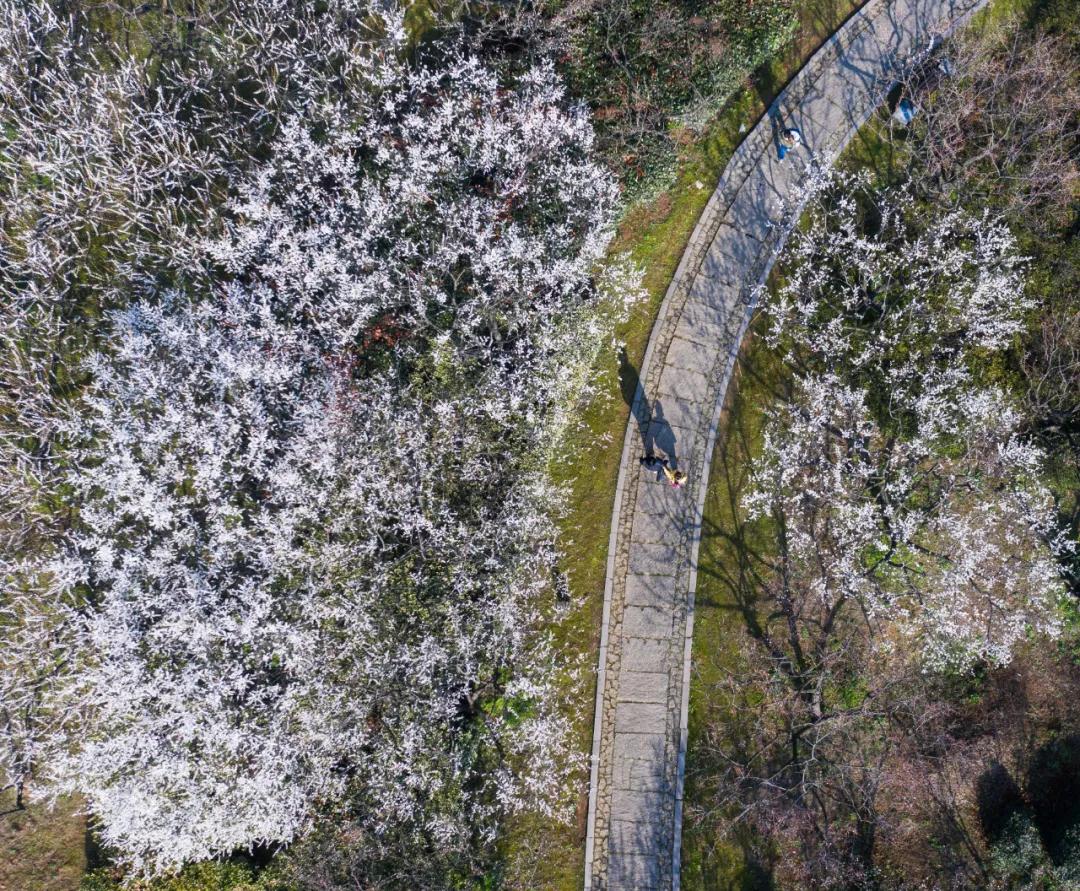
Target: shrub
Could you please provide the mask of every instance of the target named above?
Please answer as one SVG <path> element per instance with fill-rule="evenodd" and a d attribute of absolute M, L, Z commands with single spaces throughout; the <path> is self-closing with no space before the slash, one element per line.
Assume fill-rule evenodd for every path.
<path fill-rule="evenodd" d="M 1037 828 L 1030 812 L 1018 807 L 1010 813 L 1000 828 L 997 839 L 991 847 L 990 868 L 995 877 L 1014 885 L 1031 879 L 1048 865 L 1048 860 Z"/>
<path fill-rule="evenodd" d="M 712 0 L 694 5 L 672 0 L 602 0 L 582 5 L 549 3 L 551 42 L 563 61 L 563 68 L 572 91 L 588 101 L 595 114 L 603 152 L 633 191 L 646 188 L 673 168 L 676 147 L 671 134 L 676 127 L 701 128 L 751 71 L 769 59 L 793 35 L 796 23 L 789 0 L 767 0 L 750 4 L 736 0 Z"/>
<path fill-rule="evenodd" d="M 230 861 L 208 861 L 187 866 L 177 874 L 152 880 L 125 882 L 115 870 L 103 869 L 95 870 L 83 877 L 78 891 L 287 891 L 288 886 L 272 871 L 261 872 L 246 864 Z"/>

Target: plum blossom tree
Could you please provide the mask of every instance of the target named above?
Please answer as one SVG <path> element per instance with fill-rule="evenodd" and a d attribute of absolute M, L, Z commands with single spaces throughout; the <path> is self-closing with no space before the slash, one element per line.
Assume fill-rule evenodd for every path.
<path fill-rule="evenodd" d="M 588 114 L 569 103 L 548 64 L 505 82 L 454 44 L 430 45 L 422 62 L 408 62 L 400 9 L 353 0 L 192 5 L 187 11 L 0 1 L 0 342 L 4 348 L 2 429 L 4 653 L 0 661 L 0 767 L 16 790 L 44 768 L 56 789 L 84 792 L 108 842 L 135 868 L 150 873 L 254 843 L 289 841 L 323 814 L 345 810 L 374 841 L 392 837 L 457 851 L 490 841 L 502 816 L 524 807 L 557 808 L 566 747 L 553 673 L 559 656 L 539 627 L 549 608 L 559 496 L 545 479 L 545 461 L 582 389 L 609 312 L 637 294 L 633 276 L 599 269 L 618 198 L 612 178 L 596 163 Z M 115 29 L 158 53 L 132 58 Z"/>
<path fill-rule="evenodd" d="M 1020 436 L 1021 417 L 1000 388 L 979 381 L 975 357 L 1001 351 L 1020 330 L 1031 303 L 1023 294 L 1022 262 L 1009 229 L 988 219 L 950 212 L 918 232 L 909 221 L 914 208 L 907 194 L 862 195 L 862 208 L 853 194 L 841 195 L 830 213 L 817 212 L 808 231 L 795 239 L 790 278 L 766 305 L 770 339 L 794 369 L 794 399 L 774 413 L 747 506 L 752 515 L 773 515 L 783 529 L 782 578 L 799 580 L 836 610 L 857 608 L 877 630 L 880 644 L 895 643 L 897 633 L 915 641 L 927 668 L 965 671 L 978 659 L 1001 665 L 1028 631 L 1052 633 L 1058 628 L 1057 603 L 1064 590 L 1055 556 L 1070 546 L 1055 528 L 1053 497 L 1039 481 L 1041 451 Z M 866 235 L 865 218 L 879 220 L 875 230 Z"/>
<path fill-rule="evenodd" d="M 320 811 L 346 802 L 369 833 L 406 831 L 451 851 L 492 840 L 501 817 L 520 809 L 558 807 L 567 748 L 554 675 L 558 654 L 541 628 L 558 548 L 551 516 L 559 497 L 545 478 L 546 458 L 580 389 L 609 315 L 637 291 L 632 276 L 597 276 L 617 205 L 615 182 L 592 157 L 592 132 L 585 109 L 568 104 L 551 66 L 540 65 L 509 85 L 450 44 L 422 65 L 406 62 L 400 16 L 386 13 L 384 35 L 350 60 L 350 91 L 316 91 L 281 120 L 268 161 L 236 184 L 223 235 L 203 238 L 195 264 L 209 270 L 210 287 L 161 287 L 108 314 L 108 338 L 85 366 L 90 376 L 68 476 L 79 511 L 62 564 L 80 596 L 67 608 L 80 666 L 66 678 L 63 700 L 81 704 L 88 718 L 51 765 L 57 787 L 85 793 L 105 836 L 137 870 L 152 872 L 252 844 L 290 841 L 306 831 Z"/>
<path fill-rule="evenodd" d="M 780 412 L 765 437 L 766 455 L 747 503 L 752 516 L 767 512 L 783 523 L 783 578 L 794 587 L 829 604 L 833 614 L 855 608 L 873 628 L 881 646 L 896 646 L 898 634 L 911 639 L 926 668 L 965 671 L 979 659 L 998 665 L 1009 661 L 1013 646 L 1030 632 L 1054 634 L 1058 629 L 1057 600 L 1064 591 L 1053 550 L 1064 546 L 1053 533 L 1053 500 L 1037 482 L 1039 453 L 1018 439 L 1019 416 L 997 392 L 950 394 L 944 398 L 964 400 L 952 417 L 957 427 L 908 443 L 878 427 L 867 407 L 864 394 L 830 376 L 800 380 L 795 405 Z"/>
<path fill-rule="evenodd" d="M 935 786 L 959 718 L 943 689 L 972 684 L 973 669 L 1008 663 L 1026 638 L 1058 633 L 1064 587 L 1060 562 L 1073 548 L 1056 523 L 1055 503 L 1044 483 L 1043 453 L 1025 438 L 1021 413 L 995 375 L 1034 305 L 1025 292 L 1025 263 L 1008 228 L 987 217 L 952 212 L 929 217 L 907 189 L 882 191 L 865 182 L 839 186 L 827 176 L 813 185 L 807 225 L 793 233 L 779 288 L 763 298 L 762 338 L 752 356 L 768 355 L 777 399 L 764 413 L 759 452 L 752 453 L 731 531 L 741 559 L 731 581 L 748 630 L 737 654 L 723 656 L 724 674 L 702 699 L 716 716 L 706 720 L 698 783 L 711 791 L 690 817 L 717 821 L 722 832 L 741 822 L 764 857 L 783 850 L 776 878 L 793 887 L 867 887 L 881 875 L 881 852 L 904 833 L 904 817 L 888 798 L 913 775 L 931 776 Z"/>
<path fill-rule="evenodd" d="M 64 498 L 70 434 L 76 427 L 78 393 L 84 378 L 76 364 L 95 341 L 95 319 L 103 306 L 125 303 L 138 281 L 161 273 L 165 264 L 194 271 L 190 220 L 205 219 L 209 185 L 223 173 L 221 154 L 202 149 L 193 135 L 201 128 L 188 126 L 152 74 L 154 65 L 94 44 L 94 29 L 82 10 L 41 0 L 0 3 L 0 404 L 0 558 L 3 653 L 0 663 L 0 758 L 5 782 L 21 793 L 34 768 L 47 754 L 71 706 L 48 694 L 72 662 L 64 611 L 71 606 L 72 577 L 61 546 L 74 512 Z"/>
<path fill-rule="evenodd" d="M 186 278 L 200 276 L 198 238 L 213 229 L 211 190 L 229 171 L 248 162 L 240 140 L 213 139 L 213 134 L 243 132 L 206 124 L 218 113 L 210 104 L 197 120 L 176 98 L 196 107 L 215 88 L 222 95 L 224 63 L 195 65 L 207 73 L 199 90 L 179 89 L 191 78 L 174 67 L 122 52 L 116 44 L 98 39 L 94 8 L 37 0 L 0 2 L 0 493 L 0 559 L 3 656 L 0 660 L 0 734 L 5 782 L 20 790 L 51 745 L 69 707 L 45 692 L 71 663 L 64 612 L 71 607 L 72 565 L 62 557 L 63 542 L 74 512 L 65 498 L 65 475 L 71 471 L 70 437 L 77 428 L 78 396 L 85 379 L 78 362 L 97 342 L 101 308 L 126 304 L 133 292 L 181 270 Z"/>

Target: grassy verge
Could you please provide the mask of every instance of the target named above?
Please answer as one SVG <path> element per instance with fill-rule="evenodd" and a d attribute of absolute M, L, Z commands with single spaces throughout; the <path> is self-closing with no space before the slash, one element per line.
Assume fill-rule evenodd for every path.
<path fill-rule="evenodd" d="M 644 284 L 648 295 L 615 334 L 626 351 L 605 353 L 594 372 L 598 396 L 582 410 L 577 426 L 569 435 L 562 452 L 572 458 L 552 468 L 554 479 L 569 486 L 569 512 L 562 526 L 568 546 L 567 574 L 578 606 L 558 630 L 567 651 L 582 654 L 594 665 L 598 647 L 611 512 L 629 405 L 653 322 L 693 229 L 731 155 L 780 90 L 812 54 L 860 4 L 854 0 L 807 0 L 799 4 L 800 27 L 796 38 L 783 53 L 762 69 L 734 96 L 699 139 L 683 145 L 675 185 L 652 202 L 635 207 L 626 215 L 612 248 L 613 254 L 626 253 L 645 270 Z M 510 887 L 568 891 L 582 887 L 587 807 L 588 775 L 582 770 L 575 823 L 572 827 L 530 817 L 510 826 L 504 851 Z M 579 709 L 575 727 L 578 750 L 583 754 L 590 752 L 596 677 L 588 674 L 579 689 L 565 691 Z"/>
<path fill-rule="evenodd" d="M 69 801 L 60 801 L 54 809 L 32 802 L 23 810 L 14 810 L 14 794 L 9 791 L 0 796 L 0 865 L 0 891 L 70 891 L 78 887 L 86 866 L 86 823 L 84 818 L 76 814 L 76 806 Z"/>

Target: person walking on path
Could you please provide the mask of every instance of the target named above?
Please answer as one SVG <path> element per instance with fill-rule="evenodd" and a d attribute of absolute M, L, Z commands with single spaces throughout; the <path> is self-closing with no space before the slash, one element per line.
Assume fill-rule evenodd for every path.
<path fill-rule="evenodd" d="M 786 128 L 780 132 L 779 141 L 778 156 L 781 161 L 786 156 L 787 152 L 802 144 L 803 141 L 801 132 L 796 128 Z"/>
<path fill-rule="evenodd" d="M 663 467 L 663 473 L 673 488 L 681 488 L 685 483 L 687 479 L 687 475 L 684 471 L 670 469 L 666 461 Z"/>
<path fill-rule="evenodd" d="M 687 474 L 680 470 L 672 469 L 668 458 L 662 458 L 650 453 L 640 458 L 640 463 L 651 472 L 656 472 L 659 480 L 661 472 L 673 488 L 681 488 L 687 480 Z"/>

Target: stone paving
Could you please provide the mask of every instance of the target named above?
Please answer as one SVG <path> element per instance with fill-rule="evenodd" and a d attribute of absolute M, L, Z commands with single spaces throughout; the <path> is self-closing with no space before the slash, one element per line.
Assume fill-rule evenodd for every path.
<path fill-rule="evenodd" d="M 947 35 L 987 0 L 870 0 L 808 61 L 734 153 L 690 240 L 652 331 L 624 444 L 611 531 L 598 674 L 586 856 L 585 891 L 677 891 L 679 883 L 682 796 L 694 595 L 702 513 L 712 450 L 733 364 L 753 309 L 753 296 L 767 275 L 801 209 L 798 188 L 816 164 L 829 164 L 884 98 L 905 67 L 937 37 Z M 689 485 L 677 490 L 640 466 L 639 457 L 652 449 L 689 474 Z M 778 160 L 776 135 L 789 125 L 800 128 L 806 144 Z"/>

